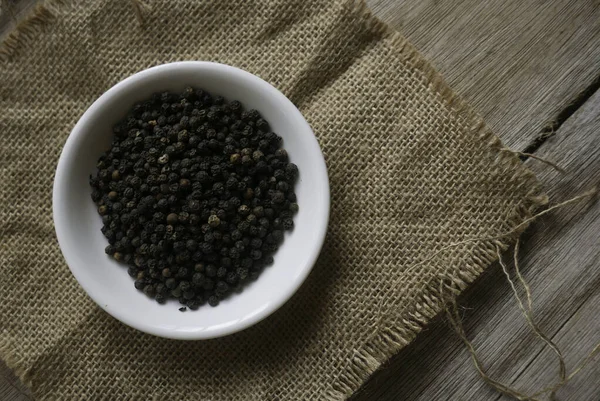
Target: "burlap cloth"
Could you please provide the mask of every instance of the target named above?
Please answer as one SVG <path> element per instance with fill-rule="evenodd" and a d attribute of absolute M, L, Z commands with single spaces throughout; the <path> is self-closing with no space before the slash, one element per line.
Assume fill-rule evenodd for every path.
<path fill-rule="evenodd" d="M 40 399 L 338 400 L 350 396 L 378 366 L 409 342 L 441 308 L 438 291 L 441 278 L 460 291 L 495 259 L 495 244 L 505 245 L 511 240 L 470 242 L 435 255 L 435 251 L 460 240 L 502 232 L 522 222 L 541 201 L 536 180 L 468 107 L 457 98 L 430 65 L 400 36 L 372 17 L 361 1 L 296 0 L 216 1 L 153 0 L 143 3 L 120 0 L 99 0 L 68 4 L 64 0 L 39 7 L 0 47 L 0 325 L 0 354 Z M 157 338 L 128 328 L 98 308 L 80 288 L 63 261 L 54 233 L 51 209 L 53 175 L 61 148 L 74 124 L 90 104 L 109 87 L 141 69 L 176 60 L 209 60 L 230 64 L 257 74 L 280 89 L 298 106 L 316 133 L 326 158 L 331 184 L 332 210 L 327 241 L 316 267 L 296 295 L 281 309 L 261 323 L 235 335 L 209 341 L 183 342 Z"/>

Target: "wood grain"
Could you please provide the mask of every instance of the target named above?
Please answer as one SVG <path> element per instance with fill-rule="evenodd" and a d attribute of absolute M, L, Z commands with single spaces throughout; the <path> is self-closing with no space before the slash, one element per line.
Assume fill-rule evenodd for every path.
<path fill-rule="evenodd" d="M 537 148 L 537 138 L 546 134 L 546 128 L 553 123 L 557 134 L 537 149 L 536 154 L 554 159 L 570 171 L 565 178 L 532 160 L 527 162 L 538 174 L 556 200 L 564 200 L 595 183 L 600 184 L 600 157 L 598 153 L 600 101 L 598 93 L 586 100 L 600 84 L 600 7 L 597 0 L 576 0 L 482 2 L 478 0 L 443 2 L 436 0 L 366 0 L 376 15 L 401 32 L 434 64 L 454 89 L 475 107 L 507 145 L 519 150 Z M 600 281 L 599 256 L 600 208 L 596 204 L 591 206 L 578 205 L 545 218 L 527 232 L 522 254 L 522 268 L 534 291 L 534 306 L 542 326 L 565 350 L 568 367 L 572 367 L 600 338 L 600 321 L 596 318 L 600 305 Z M 538 388 L 552 381 L 558 369 L 554 356 L 531 335 L 519 313 L 499 266 L 494 265 L 462 297 L 466 329 L 476 345 L 492 375 L 526 390 Z M 508 400 L 483 384 L 476 374 L 464 348 L 442 319 L 438 318 L 420 336 L 368 382 L 353 400 Z M 597 358 L 581 375 L 558 393 L 558 400 L 600 400 L 600 365 Z M 29 393 L 0 361 L 0 400 L 19 401 L 30 400 Z M 36 0 L 4 0 L 14 2 L 17 19 Z M 13 26 L 8 14 L 0 13 L 0 36 Z"/>
<path fill-rule="evenodd" d="M 32 399 L 29 391 L 19 380 L 7 366 L 4 362 L 0 360 L 0 401 L 31 401 Z"/>
<path fill-rule="evenodd" d="M 584 202 L 561 210 L 541 220 L 527 231 L 521 254 L 521 268 L 533 291 L 535 312 L 541 327 L 564 349 L 568 368 L 573 368 L 600 340 L 600 322 L 597 317 L 600 304 L 600 202 L 588 203 Z M 556 380 L 558 372 L 557 358 L 533 336 L 520 313 L 503 273 L 497 264 L 489 269 L 459 301 L 464 307 L 464 324 L 491 376 L 525 391 L 534 392 Z M 366 384 L 352 400 L 508 400 L 489 388 L 478 376 L 464 347 L 442 319 L 438 318 L 416 341 L 398 355 Z M 558 130 L 555 137 L 543 144 L 536 154 L 555 161 L 569 172 L 564 177 L 536 161 L 528 160 L 527 165 L 536 173 L 556 202 L 565 200 L 598 184 L 600 180 L 600 90 Z M 600 358 L 596 357 L 594 362 L 570 384 L 558 392 L 558 400 L 589 401 L 600 399 Z M 504 255 L 507 262 L 511 260 L 511 255 Z"/>
<path fill-rule="evenodd" d="M 468 0 L 450 1 L 426 0 L 366 0 L 374 13 L 390 25 L 403 33 L 437 68 L 452 87 L 472 105 L 507 145 L 521 151 L 529 146 L 571 104 L 600 76 L 600 6 L 597 0 L 547 0 L 527 1 L 517 0 L 495 1 Z"/>
<path fill-rule="evenodd" d="M 4 34 L 9 31 L 15 26 L 15 22 L 21 19 L 25 15 L 32 6 L 36 4 L 37 0 L 0 0 L 0 38 Z"/>
<path fill-rule="evenodd" d="M 526 268 L 530 268 L 529 276 L 541 275 L 537 280 L 539 288 L 537 307 L 540 319 L 559 345 L 564 347 L 567 365 L 572 367 L 589 353 L 600 340 L 600 322 L 597 317 L 600 305 L 600 204 L 597 196 L 593 204 L 582 204 L 562 211 L 536 230 L 530 242 Z M 600 90 L 562 126 L 553 140 L 543 145 L 536 154 L 556 161 L 571 173 L 564 178 L 543 170 L 539 164 L 531 167 L 558 198 L 563 199 L 600 184 Z M 600 357 L 596 357 L 586 370 L 567 387 L 557 393 L 558 399 L 579 400 L 600 400 Z M 551 362 L 550 353 L 544 352 L 532 360 L 520 356 L 513 360 L 516 366 L 528 364 L 527 373 L 520 372 L 510 377 L 516 386 L 542 387 L 542 383 L 550 381 L 550 375 L 546 374 Z"/>

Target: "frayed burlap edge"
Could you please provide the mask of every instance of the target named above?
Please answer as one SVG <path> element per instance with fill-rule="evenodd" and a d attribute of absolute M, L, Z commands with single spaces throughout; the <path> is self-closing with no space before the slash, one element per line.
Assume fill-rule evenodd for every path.
<path fill-rule="evenodd" d="M 24 49 L 30 42 L 35 40 L 44 30 L 46 26 L 56 21 L 62 10 L 71 3 L 72 0 L 46 0 L 32 7 L 27 16 L 17 23 L 15 27 L 0 38 L 0 61 L 4 62 L 9 60 L 16 55 L 18 51 Z M 23 367 L 22 362 L 23 358 L 6 338 L 3 334 L 0 338 L 0 357 L 26 387 L 31 388 L 31 370 Z"/>
<path fill-rule="evenodd" d="M 28 16 L 18 23 L 15 28 L 4 36 L 0 45 L 0 61 L 6 61 L 13 57 L 16 53 L 39 35 L 47 25 L 55 21 L 63 8 L 71 4 L 73 0 L 46 0 L 33 7 Z"/>
<path fill-rule="evenodd" d="M 376 330 L 368 342 L 361 348 L 355 351 L 353 357 L 327 395 L 327 401 L 342 400 L 348 398 L 384 363 L 392 356 L 414 340 L 417 334 L 436 316 L 443 311 L 445 301 L 440 294 L 440 280 L 457 297 L 465 289 L 492 263 L 497 260 L 496 245 L 505 250 L 514 243 L 528 225 L 523 225 L 511 235 L 498 240 L 483 240 L 473 248 L 470 258 L 460 266 L 449 266 L 434 282 L 430 282 L 425 293 L 409 312 L 397 317 L 402 326 L 393 327 Z M 379 34 L 419 69 L 430 83 L 430 89 L 444 100 L 448 108 L 452 109 L 469 123 L 473 137 L 483 141 L 497 154 L 494 163 L 514 179 L 522 182 L 530 188 L 521 204 L 506 220 L 507 227 L 514 227 L 531 217 L 536 210 L 547 204 L 548 200 L 534 174 L 511 152 L 503 152 L 504 147 L 502 143 L 474 110 L 451 89 L 441 76 L 409 42 L 398 32 L 373 15 L 364 0 L 355 0 L 351 4 L 355 12 L 373 32 Z"/>
<path fill-rule="evenodd" d="M 21 358 L 15 350 L 15 348 L 11 346 L 10 342 L 4 339 L 0 339 L 0 358 L 13 372 L 26 387 L 31 388 L 31 381 L 29 378 L 29 370 L 22 367 L 21 364 Z"/>
<path fill-rule="evenodd" d="M 429 82 L 431 91 L 438 94 L 448 108 L 452 109 L 469 123 L 473 137 L 483 141 L 498 155 L 493 162 L 513 178 L 522 182 L 530 188 L 521 204 L 507 219 L 507 227 L 516 226 L 533 215 L 536 210 L 547 204 L 548 200 L 534 174 L 522 165 L 521 161 L 512 153 L 502 151 L 505 147 L 484 122 L 481 117 L 448 86 L 441 76 L 403 36 L 373 15 L 364 0 L 353 0 L 349 5 L 357 16 L 374 34 L 380 35 L 419 69 Z M 325 397 L 326 401 L 343 400 L 350 396 L 384 363 L 393 355 L 412 342 L 425 325 L 443 310 L 444 302 L 439 294 L 439 282 L 431 282 L 412 311 L 398 317 L 403 327 L 376 328 L 369 341 L 359 349 L 355 350 L 354 355 Z M 3 37 L 0 46 L 0 61 L 9 60 L 44 31 L 45 27 L 59 19 L 61 11 L 72 4 L 74 0 L 46 0 L 37 5 L 13 30 Z M 498 240 L 483 240 L 473 248 L 470 259 L 459 266 L 449 267 L 437 278 L 447 283 L 456 297 L 465 289 L 492 263 L 497 260 L 496 245 L 506 250 L 528 226 L 523 224 L 514 234 Z M 21 359 L 8 341 L 0 341 L 0 356 L 26 386 L 31 387 L 30 371 L 20 366 Z M 139 22 L 144 23 L 140 13 L 145 7 L 140 7 L 139 0 L 130 0 L 132 4 L 132 13 Z"/>
<path fill-rule="evenodd" d="M 10 60 L 17 55 L 19 51 L 25 50 L 30 42 L 35 41 L 37 37 L 43 33 L 47 26 L 59 20 L 61 14 L 76 2 L 76 0 L 45 0 L 35 5 L 23 19 L 17 23 L 15 27 L 0 38 L 0 61 L 5 62 Z M 5 336 L 0 336 L 0 357 L 26 387 L 31 388 L 32 384 L 31 369 L 27 369 L 22 367 L 23 358 L 6 338 Z M 129 0 L 132 5 L 132 15 L 142 24 L 144 15 L 142 14 L 147 11 L 147 6 L 139 0 Z"/>

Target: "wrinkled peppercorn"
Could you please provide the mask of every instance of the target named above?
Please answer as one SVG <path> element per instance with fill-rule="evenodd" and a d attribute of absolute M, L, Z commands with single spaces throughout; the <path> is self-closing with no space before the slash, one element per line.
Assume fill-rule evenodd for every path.
<path fill-rule="evenodd" d="M 289 162 L 288 153 L 281 147 L 281 138 L 269 130 L 269 125 L 256 110 L 244 111 L 239 101 L 227 102 L 200 89 L 186 88 L 181 94 L 161 93 L 135 106 L 129 115 L 113 129 L 114 137 L 111 147 L 97 162 L 98 173 L 90 179 L 92 196 L 103 223 L 102 232 L 109 242 L 104 252 L 128 267 L 128 273 L 134 280 L 134 287 L 162 304 L 172 297 L 184 305 L 180 310 L 194 310 L 205 303 L 214 306 L 249 280 L 256 279 L 264 267 L 273 262 L 273 255 L 284 238 L 284 230 L 293 229 L 293 214 L 298 211 L 294 186 L 298 171 L 297 166 Z"/>

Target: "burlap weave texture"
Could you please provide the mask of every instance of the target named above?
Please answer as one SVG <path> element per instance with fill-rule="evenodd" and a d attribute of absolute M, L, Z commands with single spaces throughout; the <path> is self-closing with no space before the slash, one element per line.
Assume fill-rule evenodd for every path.
<path fill-rule="evenodd" d="M 48 1 L 0 45 L 0 354 L 41 399 L 297 400 L 346 399 L 378 366 L 410 341 L 441 308 L 437 293 L 442 278 L 463 290 L 495 257 L 495 243 L 487 241 L 462 244 L 413 267 L 450 243 L 505 231 L 523 221 L 540 201 L 537 181 L 511 153 L 501 151 L 502 146 L 477 115 L 456 98 L 426 61 L 397 32 L 392 32 L 368 13 L 363 3 L 353 0 L 255 0 L 216 1 L 148 0 L 149 9 L 124 0 L 94 0 L 75 2 Z M 51 211 L 52 180 L 61 148 L 78 118 L 97 97 L 120 80 L 147 67 L 176 60 L 210 60 L 246 69 L 278 87 L 299 107 L 317 135 L 328 165 L 332 198 L 330 226 L 323 253 L 307 281 L 288 303 L 265 321 L 238 334 L 210 341 L 180 342 L 152 337 L 128 328 L 97 308 L 79 287 L 63 260 L 54 235 Z M 143 26 L 137 21 L 135 11 L 141 12 Z"/>

